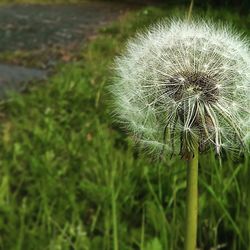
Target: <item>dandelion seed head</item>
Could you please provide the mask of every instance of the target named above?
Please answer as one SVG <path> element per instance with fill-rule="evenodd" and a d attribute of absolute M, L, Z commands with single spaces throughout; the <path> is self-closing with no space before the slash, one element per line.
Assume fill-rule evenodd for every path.
<path fill-rule="evenodd" d="M 110 88 L 114 98 L 115 116 L 134 136 L 138 142 L 154 154 L 160 154 L 164 151 L 173 154 L 183 154 L 193 151 L 192 139 L 197 138 L 201 152 L 212 146 L 218 154 L 224 148 L 230 150 L 242 149 L 245 144 L 250 140 L 250 52 L 246 41 L 230 28 L 201 20 L 191 22 L 180 20 L 167 20 L 152 26 L 146 33 L 140 33 L 134 38 L 129 41 L 124 54 L 116 59 L 116 79 Z"/>

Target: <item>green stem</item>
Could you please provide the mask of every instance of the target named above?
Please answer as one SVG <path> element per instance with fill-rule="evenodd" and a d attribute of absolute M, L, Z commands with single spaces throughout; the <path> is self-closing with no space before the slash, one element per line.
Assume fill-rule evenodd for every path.
<path fill-rule="evenodd" d="M 186 208 L 186 221 L 184 249 L 187 250 L 195 250 L 196 248 L 197 232 L 197 225 L 198 203 L 198 143 L 195 144 L 194 156 L 192 157 L 188 160 L 187 171 L 187 187 Z"/>
<path fill-rule="evenodd" d="M 113 231 L 113 244 L 114 250 L 118 250 L 119 249 L 118 242 L 118 232 L 117 221 L 117 217 L 116 200 L 115 194 L 114 192 L 116 191 L 112 190 L 112 215 Z"/>
<path fill-rule="evenodd" d="M 117 209 L 116 205 L 117 199 L 117 195 L 115 191 L 115 186 L 114 182 L 115 174 L 115 170 L 113 170 L 112 173 L 112 178 L 111 195 L 112 215 L 113 233 L 113 249 L 115 250 L 119 250 L 118 239 L 118 233 L 117 216 Z"/>
<path fill-rule="evenodd" d="M 194 0 L 191 0 L 190 3 L 187 17 L 187 20 L 190 21 L 192 13 L 194 2 Z"/>

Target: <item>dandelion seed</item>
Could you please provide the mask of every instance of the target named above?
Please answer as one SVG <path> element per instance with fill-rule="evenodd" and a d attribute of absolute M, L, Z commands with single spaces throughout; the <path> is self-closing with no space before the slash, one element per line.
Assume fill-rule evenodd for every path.
<path fill-rule="evenodd" d="M 172 21 L 165 21 L 154 26 L 147 32 L 139 35 L 128 43 L 125 53 L 116 60 L 116 80 L 111 87 L 115 102 L 115 110 L 116 118 L 126 126 L 128 130 L 134 134 L 141 144 L 155 154 L 160 154 L 165 151 L 171 153 L 185 155 L 185 152 L 193 152 L 192 140 L 197 137 L 200 153 L 212 146 L 218 154 L 224 147 L 229 150 L 240 150 L 250 138 L 249 124 L 250 96 L 250 54 L 246 41 L 229 28 L 216 25 L 210 22 L 202 21 L 191 21 L 176 20 Z"/>

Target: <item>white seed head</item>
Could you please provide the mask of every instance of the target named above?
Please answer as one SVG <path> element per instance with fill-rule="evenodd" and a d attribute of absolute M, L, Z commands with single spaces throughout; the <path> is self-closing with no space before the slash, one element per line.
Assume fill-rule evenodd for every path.
<path fill-rule="evenodd" d="M 138 34 L 135 38 L 129 41 L 124 54 L 116 59 L 116 79 L 110 88 L 114 98 L 115 115 L 118 121 L 122 122 L 140 143 L 154 153 L 161 153 L 165 150 L 171 153 L 185 155 L 186 152 L 193 152 L 193 139 L 198 140 L 200 152 L 212 145 L 219 154 L 222 148 L 233 150 L 243 149 L 250 137 L 250 52 L 246 40 L 230 28 L 202 20 L 195 21 L 167 20 L 152 26 L 147 32 Z"/>

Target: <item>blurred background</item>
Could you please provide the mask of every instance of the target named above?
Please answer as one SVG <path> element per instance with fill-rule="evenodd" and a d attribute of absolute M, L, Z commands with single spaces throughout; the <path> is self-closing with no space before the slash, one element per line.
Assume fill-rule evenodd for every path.
<path fill-rule="evenodd" d="M 155 162 L 134 145 L 130 137 L 113 122 L 109 105 L 110 97 L 106 87 L 113 81 L 113 58 L 122 52 L 127 40 L 139 30 L 143 30 L 151 24 L 163 18 L 174 17 L 186 18 L 190 1 L 163 1 L 137 0 L 133 1 L 27 0 L 0 0 L 0 138 L 0 249 L 7 250 L 142 250 L 182 250 L 184 238 L 185 193 L 185 163 L 178 157 L 168 157 L 161 163 Z M 211 151 L 201 156 L 199 184 L 199 213 L 198 246 L 200 250 L 250 250 L 250 166 L 248 153 L 238 157 L 230 153 L 223 154 L 221 161 Z M 193 15 L 232 25 L 245 39 L 249 39 L 250 31 L 250 0 L 224 0 L 194 0 Z"/>

